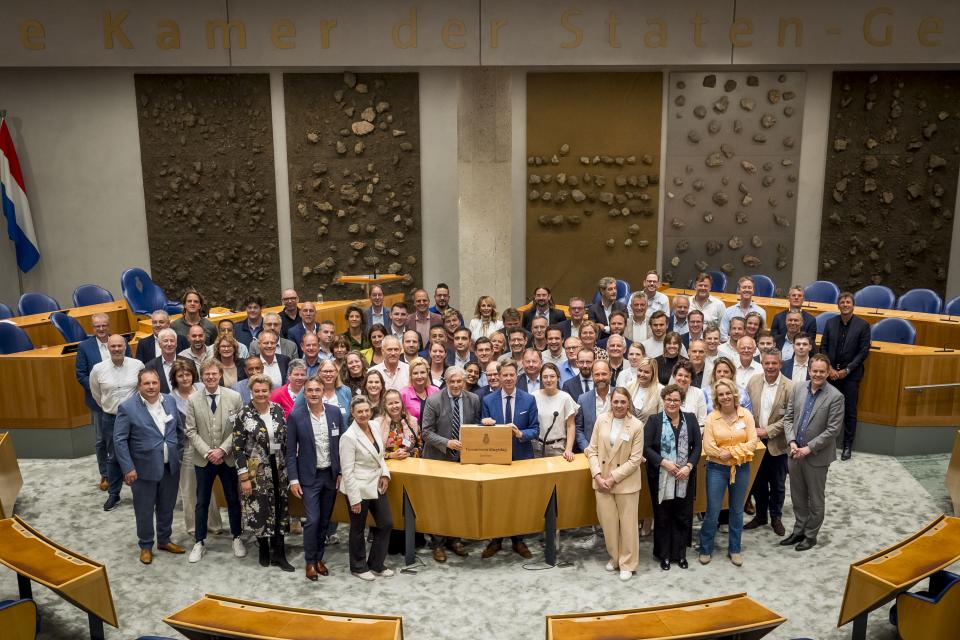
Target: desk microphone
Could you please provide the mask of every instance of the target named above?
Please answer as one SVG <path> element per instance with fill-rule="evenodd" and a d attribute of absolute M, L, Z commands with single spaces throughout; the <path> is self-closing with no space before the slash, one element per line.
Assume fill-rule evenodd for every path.
<path fill-rule="evenodd" d="M 545 457 L 545 449 L 547 437 L 549 436 L 554 426 L 559 415 L 559 411 L 553 411 L 553 418 L 548 429 L 545 433 L 543 437 L 539 440 L 541 445 L 541 457 Z"/>

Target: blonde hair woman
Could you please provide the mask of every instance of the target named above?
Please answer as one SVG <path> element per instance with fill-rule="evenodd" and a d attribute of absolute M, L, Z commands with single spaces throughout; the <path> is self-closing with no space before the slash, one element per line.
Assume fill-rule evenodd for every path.
<path fill-rule="evenodd" d="M 502 321 L 498 319 L 495 301 L 491 296 L 479 296 L 475 309 L 474 317 L 470 322 L 469 327 L 474 341 L 481 337 L 489 337 L 503 327 Z"/>
<path fill-rule="evenodd" d="M 658 380 L 658 367 L 655 358 L 643 357 L 639 361 L 636 367 L 636 379 L 628 390 L 631 395 L 634 415 L 643 423 L 646 419 L 662 410 L 662 402 L 660 396 L 662 386 Z"/>

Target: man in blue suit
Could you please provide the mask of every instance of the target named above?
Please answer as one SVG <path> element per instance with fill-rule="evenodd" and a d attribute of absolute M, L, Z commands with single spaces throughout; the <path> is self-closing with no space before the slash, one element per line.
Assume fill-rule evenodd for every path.
<path fill-rule="evenodd" d="M 95 450 L 100 477 L 99 488 L 103 491 L 107 491 L 109 485 L 107 477 L 107 445 L 102 432 L 102 411 L 91 395 L 89 377 L 94 366 L 103 360 L 109 360 L 110 356 L 107 344 L 111 332 L 110 327 L 110 317 L 106 314 L 97 313 L 90 318 L 94 331 L 94 335 L 80 342 L 78 346 L 75 375 L 84 390 L 84 397 L 85 403 L 91 413 L 91 421 L 95 430 Z M 130 356 L 129 345 L 126 351 L 126 356 Z"/>
<path fill-rule="evenodd" d="M 154 539 L 154 515 L 156 520 L 157 548 L 171 553 L 182 554 L 185 550 L 171 541 L 173 512 L 178 492 L 181 460 L 185 445 L 185 429 L 182 416 L 173 397 L 161 394 L 159 375 L 154 369 L 144 369 L 139 372 L 138 392 L 120 404 L 114 431 L 114 441 L 117 460 L 124 475 L 124 482 L 132 488 L 137 531 L 140 550 L 140 561 L 145 564 L 151 564 Z"/>
<path fill-rule="evenodd" d="M 512 460 L 532 459 L 534 455 L 532 441 L 540 437 L 540 426 L 536 402 L 533 396 L 517 388 L 517 363 L 509 359 L 497 364 L 500 383 L 500 389 L 485 396 L 482 401 L 482 424 L 487 425 L 502 424 L 511 426 L 514 435 L 512 451 Z M 513 550 L 523 558 L 530 559 L 532 555 L 520 536 L 512 536 Z M 491 557 L 502 549 L 502 538 L 492 539 L 482 554 L 483 559 Z"/>
<path fill-rule="evenodd" d="M 577 452 L 583 452 L 589 444 L 597 417 L 598 396 L 600 400 L 600 407 L 609 408 L 610 398 L 610 387 L 611 371 L 607 361 L 600 360 L 593 363 L 592 371 L 593 389 L 579 396 L 578 401 L 580 407 L 575 417 L 575 447 Z"/>
<path fill-rule="evenodd" d="M 317 378 L 311 378 L 304 387 L 305 405 L 295 408 L 289 415 L 287 429 L 287 445 L 286 464 L 292 493 L 302 499 L 306 517 L 303 533 L 306 567 L 306 578 L 316 582 L 318 575 L 327 576 L 329 572 L 323 561 L 326 535 L 334 506 L 340 477 L 339 443 L 341 435 L 345 428 L 341 412 L 337 407 L 324 403 L 322 386 Z"/>
<path fill-rule="evenodd" d="M 802 309 L 805 300 L 803 287 L 795 285 L 788 290 L 788 297 L 789 305 L 787 310 L 777 313 L 772 320 L 769 327 L 781 350 L 783 337 L 789 332 L 787 320 L 789 312 L 796 311 L 800 313 L 801 327 L 793 331 L 791 335 L 798 331 L 802 331 L 814 337 L 817 335 L 816 317 Z M 783 356 L 788 358 L 788 353 Z"/>

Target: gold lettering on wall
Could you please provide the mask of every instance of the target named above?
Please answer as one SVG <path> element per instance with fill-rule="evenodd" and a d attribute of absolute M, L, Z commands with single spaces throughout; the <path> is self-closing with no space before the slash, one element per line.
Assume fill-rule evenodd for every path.
<path fill-rule="evenodd" d="M 865 16 L 863 26 L 863 35 L 866 42 L 871 45 L 877 47 L 883 47 L 890 46 L 893 41 L 893 27 L 888 24 L 883 27 L 883 37 L 877 37 L 873 30 L 873 22 L 880 16 L 894 16 L 894 10 L 887 6 L 880 6 L 869 11 Z"/>
<path fill-rule="evenodd" d="M 644 45 L 649 48 L 666 48 L 668 44 L 668 28 L 666 22 L 659 18 L 653 18 L 646 21 L 647 26 L 653 26 L 657 27 L 648 31 L 644 34 Z"/>
<path fill-rule="evenodd" d="M 292 49 L 296 48 L 296 43 L 291 40 L 296 37 L 296 25 L 290 20 L 284 19 L 276 22 L 272 25 L 271 34 L 271 41 L 274 47 L 278 49 Z"/>
<path fill-rule="evenodd" d="M 693 40 L 694 46 L 701 48 L 705 46 L 704 42 L 702 40 L 702 25 L 708 22 L 698 11 L 690 22 L 694 25 L 693 36 Z"/>
<path fill-rule="evenodd" d="M 561 26 L 566 30 L 573 34 L 573 40 L 561 43 L 561 47 L 567 49 L 577 48 L 581 46 L 583 39 L 583 30 L 571 22 L 572 18 L 580 15 L 582 12 L 577 9 L 568 9 L 561 14 Z"/>
<path fill-rule="evenodd" d="M 943 42 L 939 39 L 934 39 L 929 36 L 934 35 L 943 35 L 944 24 L 942 19 L 933 17 L 926 17 L 922 19 L 918 28 L 917 36 L 919 44 L 925 47 L 933 47 L 940 46 Z"/>
<path fill-rule="evenodd" d="M 743 48 L 752 46 L 752 40 L 743 40 L 740 36 L 748 36 L 753 34 L 753 20 L 746 18 L 742 18 L 734 21 L 729 30 L 729 37 L 732 46 L 736 48 Z"/>
<path fill-rule="evenodd" d="M 450 19 L 445 22 L 441 31 L 441 40 L 446 47 L 452 49 L 463 49 L 465 45 L 461 42 L 453 41 L 452 38 L 462 38 L 466 32 L 466 28 L 464 22 L 459 19 Z"/>
<path fill-rule="evenodd" d="M 320 22 L 321 34 L 321 49 L 329 49 L 330 45 L 330 33 L 338 24 L 337 20 L 324 20 Z"/>
<path fill-rule="evenodd" d="M 779 18 L 778 33 L 778 47 L 782 48 L 786 46 L 786 34 L 788 27 L 794 27 L 794 47 L 802 47 L 803 29 L 803 23 L 801 19 L 795 17 L 785 18 Z"/>
<path fill-rule="evenodd" d="M 170 20 L 161 20 L 157 23 L 159 30 L 156 35 L 155 41 L 158 48 L 162 50 L 177 50 L 181 48 L 181 38 L 179 25 L 176 21 Z"/>
<path fill-rule="evenodd" d="M 115 17 L 110 10 L 105 10 L 102 17 L 103 33 L 103 41 L 105 49 L 113 49 L 115 40 L 120 43 L 120 46 L 125 49 L 133 49 L 133 44 L 122 30 L 122 24 L 128 16 L 129 12 L 125 10 L 118 12 Z"/>
<path fill-rule="evenodd" d="M 229 21 L 221 20 L 208 20 L 206 23 L 206 45 L 207 49 L 213 49 L 216 45 L 216 35 L 219 30 L 221 35 L 222 48 L 227 49 L 233 48 L 233 34 L 236 30 L 237 41 L 236 48 L 241 49 L 246 49 L 246 35 L 245 22 L 238 20 L 233 20 Z"/>
<path fill-rule="evenodd" d="M 41 50 L 45 49 L 45 30 L 41 22 L 37 20 L 27 20 L 22 23 L 20 27 L 20 41 L 23 48 L 30 50 Z"/>
<path fill-rule="evenodd" d="M 609 14 L 607 21 L 608 29 L 608 41 L 611 48 L 621 48 L 617 35 L 617 25 L 619 24 L 619 20 L 615 12 L 611 11 Z"/>
<path fill-rule="evenodd" d="M 498 37 L 500 29 L 508 24 L 508 20 L 495 19 L 491 21 L 490 32 L 490 48 L 494 49 L 498 48 Z"/>
<path fill-rule="evenodd" d="M 413 6 L 410 10 L 410 15 L 408 20 L 399 22 L 393 25 L 391 32 L 394 47 L 402 49 L 413 48 L 417 48 L 417 8 Z M 407 38 L 403 40 L 402 33 L 405 29 L 407 32 Z"/>

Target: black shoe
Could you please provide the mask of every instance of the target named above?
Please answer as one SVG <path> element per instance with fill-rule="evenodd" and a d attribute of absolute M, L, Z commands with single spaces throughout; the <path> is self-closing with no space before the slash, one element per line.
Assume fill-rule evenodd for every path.
<path fill-rule="evenodd" d="M 841 456 L 841 460 L 844 461 L 849 460 L 852 456 L 852 449 L 850 445 L 845 445 L 842 450 Z"/>
<path fill-rule="evenodd" d="M 801 542 L 805 539 L 805 535 L 801 533 L 792 533 L 792 534 L 778 543 L 782 546 L 792 546 L 797 544 Z"/>
<path fill-rule="evenodd" d="M 266 567 L 270 566 L 270 555 L 269 539 L 265 537 L 258 537 L 257 541 L 259 549 L 259 566 Z"/>
<path fill-rule="evenodd" d="M 103 511 L 111 511 L 117 508 L 121 500 L 119 495 L 109 495 L 108 498 L 103 505 Z"/>
<path fill-rule="evenodd" d="M 682 569 L 687 569 L 689 565 L 686 559 L 687 558 L 681 558 L 681 559 L 677 561 L 677 566 Z"/>
<path fill-rule="evenodd" d="M 661 560 L 660 567 L 663 571 L 670 570 L 670 561 L 667 559 Z"/>
<path fill-rule="evenodd" d="M 810 549 L 814 547 L 817 542 L 815 538 L 806 538 L 794 547 L 798 551 L 805 551 Z"/>
<path fill-rule="evenodd" d="M 274 536 L 271 541 L 270 550 L 270 565 L 279 567 L 284 571 L 292 573 L 295 569 L 288 561 L 285 555 L 285 548 L 283 536 Z"/>

